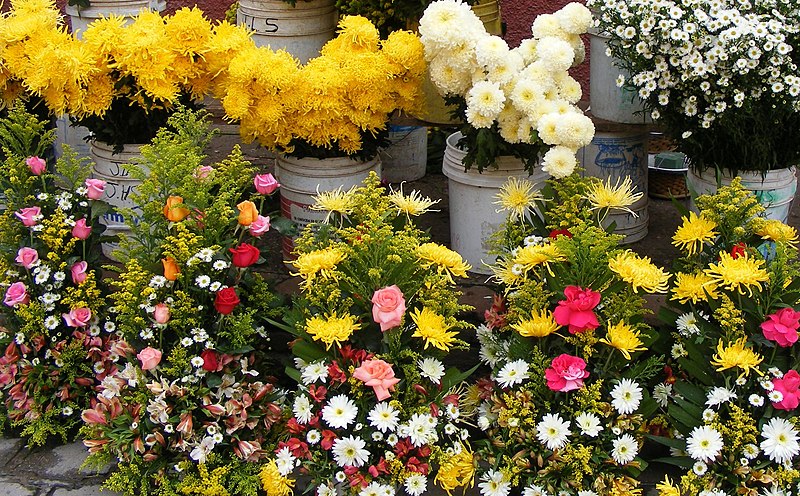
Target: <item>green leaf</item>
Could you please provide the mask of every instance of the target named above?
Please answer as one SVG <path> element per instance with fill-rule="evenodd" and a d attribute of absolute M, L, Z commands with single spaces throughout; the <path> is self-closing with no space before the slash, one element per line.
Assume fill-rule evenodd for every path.
<path fill-rule="evenodd" d="M 275 217 L 270 217 L 270 226 L 281 234 L 285 236 L 293 236 L 297 235 L 298 231 L 297 225 L 289 219 L 282 217 L 279 216 Z"/>
<path fill-rule="evenodd" d="M 206 379 L 206 383 L 208 387 L 213 388 L 220 386 L 222 384 L 222 380 L 220 376 L 215 374 L 209 374 Z"/>
<path fill-rule="evenodd" d="M 447 369 L 441 381 L 442 385 L 442 391 L 448 391 L 452 387 L 463 381 L 469 377 L 479 368 L 480 364 L 479 364 L 464 372 L 460 372 L 458 369 L 452 368 Z"/>
<path fill-rule="evenodd" d="M 690 458 L 686 457 L 661 457 L 650 461 L 654 462 L 667 464 L 680 467 L 689 469 L 694 465 L 694 461 Z"/>
<path fill-rule="evenodd" d="M 286 366 L 285 369 L 285 373 L 299 384 L 303 383 L 302 382 L 302 377 L 300 371 L 290 366 Z"/>
<path fill-rule="evenodd" d="M 695 405 L 704 405 L 707 398 L 704 390 L 696 385 L 686 381 L 677 381 L 674 385 L 674 390 Z"/>
<path fill-rule="evenodd" d="M 685 440 L 678 439 L 661 436 L 646 434 L 645 437 L 659 444 L 678 449 L 683 450 L 685 449 Z"/>
<path fill-rule="evenodd" d="M 292 352 L 298 357 L 308 362 L 310 362 L 325 358 L 329 355 L 321 348 L 313 344 L 306 340 L 297 340 L 292 346 Z"/>

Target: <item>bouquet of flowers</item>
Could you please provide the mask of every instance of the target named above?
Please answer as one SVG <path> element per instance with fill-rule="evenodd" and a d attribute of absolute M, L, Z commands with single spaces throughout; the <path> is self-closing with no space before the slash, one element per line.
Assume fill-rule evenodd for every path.
<path fill-rule="evenodd" d="M 672 239 L 685 255 L 675 263 L 677 271 L 669 302 L 671 307 L 662 310 L 663 319 L 673 330 L 672 358 L 675 377 L 660 386 L 677 439 L 664 439 L 674 450 L 671 461 L 687 469 L 677 484 L 667 480 L 660 487 L 662 495 L 693 494 L 787 494 L 800 480 L 797 468 L 800 434 L 796 416 L 800 397 L 800 362 L 794 348 L 798 334 L 800 286 L 796 230 L 778 221 L 764 219 L 758 200 L 735 179 L 729 187 L 721 188 L 716 195 L 702 195 L 696 200 L 701 213 L 688 213 Z"/>
<path fill-rule="evenodd" d="M 396 110 L 413 111 L 421 97 L 421 79 L 425 71 L 422 46 L 416 34 L 405 31 L 395 31 L 382 41 L 374 25 L 363 16 L 344 16 L 339 23 L 339 34 L 322 48 L 321 55 L 302 66 L 284 50 L 274 52 L 267 48 L 246 47 L 231 59 L 226 78 L 221 79 L 219 96 L 228 117 L 240 122 L 242 138 L 247 142 L 258 140 L 262 145 L 293 156 L 322 158 L 345 155 L 372 158 L 383 143 L 382 139 L 390 114 Z"/>
<path fill-rule="evenodd" d="M 123 241 L 119 255 L 124 264 L 117 279 L 111 281 L 114 325 L 125 349 L 116 371 L 104 379 L 90 408 L 83 411 L 85 445 L 91 450 L 90 463 L 120 462 L 106 483 L 107 488 L 130 495 L 169 494 L 255 494 L 257 462 L 272 450 L 273 426 L 281 422 L 283 395 L 276 387 L 266 359 L 270 337 L 266 319 L 281 315 L 280 301 L 263 277 L 253 270 L 262 258 L 259 240 L 276 222 L 258 211 L 279 186 L 270 174 L 258 174 L 236 148 L 224 161 L 204 166 L 202 152 L 209 138 L 208 124 L 195 113 L 182 110 L 170 117 L 171 129 L 162 129 L 153 143 L 142 148 L 142 162 L 130 170 L 144 182 L 137 188 L 137 202 L 144 206 L 139 225 L 131 225 L 133 236 Z"/>
<path fill-rule="evenodd" d="M 762 172 L 791 166 L 800 160 L 800 149 L 794 131 L 800 124 L 800 79 L 798 72 L 800 41 L 800 7 L 797 2 L 768 0 L 703 2 L 648 0 L 629 2 L 589 0 L 588 6 L 598 10 L 598 27 L 610 37 L 610 51 L 631 75 L 630 80 L 617 81 L 638 92 L 655 119 L 677 139 L 679 148 L 687 154 L 697 168 L 715 167 L 730 170 L 734 176 L 737 170 Z"/>
<path fill-rule="evenodd" d="M 669 275 L 645 258 L 618 248 L 619 236 L 604 232 L 591 209 L 621 208 L 634 202 L 629 185 L 612 186 L 574 174 L 560 181 L 550 180 L 543 197 L 526 181 L 512 180 L 500 193 L 500 204 L 512 211 L 499 236 L 504 249 L 495 268 L 495 277 L 504 285 L 504 293 L 487 313 L 487 323 L 478 330 L 481 360 L 493 369 L 490 377 L 478 381 L 471 389 L 480 399 L 476 422 L 489 438 L 475 448 L 482 461 L 478 484 L 483 496 L 514 495 L 589 495 L 638 494 L 638 475 L 646 464 L 638 455 L 643 443 L 647 421 L 656 408 L 644 384 L 662 368 L 661 358 L 642 356 L 657 336 L 644 321 L 643 293 L 665 292 Z M 617 198 L 613 202 L 599 199 Z"/>
<path fill-rule="evenodd" d="M 458 0 L 439 0 L 429 5 L 420 21 L 419 29 L 432 81 L 442 95 L 451 96 L 447 103 L 458 103 L 462 119 L 466 116 L 466 123 L 462 130 L 463 137 L 459 143 L 467 152 L 464 163 L 466 169 L 476 165 L 479 171 L 493 164 L 499 155 L 512 155 L 521 159 L 531 173 L 541 159 L 543 169 L 554 177 L 564 177 L 572 173 L 576 164 L 576 151 L 590 142 L 594 135 L 594 127 L 591 121 L 576 105 L 581 97 L 581 87 L 568 73 L 568 69 L 584 59 L 584 47 L 580 37 L 592 23 L 591 12 L 579 3 L 571 3 L 555 13 L 537 17 L 532 26 L 533 38 L 523 40 L 519 47 L 511 50 L 502 38 L 488 34 L 480 20 L 465 2 Z"/>
<path fill-rule="evenodd" d="M 310 478 L 309 488 L 316 488 L 316 495 L 335 495 L 341 489 L 358 495 L 393 494 L 402 487 L 410 495 L 422 495 L 434 483 L 448 491 L 471 484 L 474 468 L 463 420 L 467 413 L 458 385 L 468 374 L 446 366 L 443 359 L 450 351 L 466 346 L 458 337 L 458 330 L 470 325 L 457 319 L 457 313 L 467 308 L 457 303 L 453 277 L 463 277 L 468 267 L 457 253 L 433 242 L 409 220 L 435 203 L 415 192 L 385 194 L 374 171 L 359 189 L 320 194 L 315 207 L 330 212 L 328 222 L 315 230 L 307 228 L 297 243 L 298 258 L 292 263 L 302 279 L 302 292 L 289 319 L 290 330 L 298 336 L 292 347 L 298 367 L 290 372 L 300 383 L 294 397 L 286 436 L 261 474 L 267 494 L 289 494 L 295 480 L 289 477 L 294 470 Z"/>
<path fill-rule="evenodd" d="M 0 168 L 0 186 L 4 195 L 5 207 L 0 213 L 0 285 L 4 295 L 1 309 L 3 324 L 0 331 L 0 429 L 6 424 L 20 428 L 30 445 L 42 445 L 50 436 L 59 436 L 64 443 L 80 422 L 80 411 L 88 406 L 96 385 L 116 370 L 117 353 L 113 325 L 105 319 L 105 295 L 101 288 L 97 253 L 99 204 L 106 184 L 101 180 L 88 178 L 88 168 L 69 151 L 53 166 L 41 158 L 54 141 L 53 131 L 44 131 L 45 123 L 15 107 L 0 123 L 0 140 L 6 157 Z"/>

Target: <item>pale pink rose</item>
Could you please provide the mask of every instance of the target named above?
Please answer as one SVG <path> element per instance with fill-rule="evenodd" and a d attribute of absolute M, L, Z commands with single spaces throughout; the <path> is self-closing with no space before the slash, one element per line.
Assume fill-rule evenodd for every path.
<path fill-rule="evenodd" d="M 166 304 L 162 303 L 157 303 L 154 308 L 154 320 L 159 324 L 165 324 L 169 321 L 170 317 L 170 308 Z"/>
<path fill-rule="evenodd" d="M 73 309 L 68 313 L 61 314 L 68 326 L 78 328 L 87 326 L 91 320 L 92 316 L 92 313 L 90 309 L 85 307 Z"/>
<path fill-rule="evenodd" d="M 142 370 L 150 370 L 156 367 L 160 363 L 162 356 L 162 352 L 158 350 L 151 347 L 147 347 L 137 354 L 137 357 L 140 361 Z"/>
<path fill-rule="evenodd" d="M 254 185 L 258 193 L 264 195 L 268 195 L 274 192 L 280 185 L 273 175 L 269 173 L 265 174 L 259 175 L 254 176 Z"/>
<path fill-rule="evenodd" d="M 545 376 L 548 386 L 551 390 L 563 392 L 579 389 L 583 386 L 583 380 L 589 376 L 589 372 L 585 370 L 586 366 L 586 362 L 579 357 L 573 356 L 566 354 L 562 354 L 553 359 L 549 368 L 545 370 Z"/>
<path fill-rule="evenodd" d="M 13 307 L 17 305 L 26 305 L 29 301 L 29 296 L 25 284 L 21 282 L 12 283 L 7 290 L 5 295 L 4 302 L 7 306 Z"/>
<path fill-rule="evenodd" d="M 270 226 L 270 217 L 258 215 L 258 217 L 250 224 L 249 229 L 251 235 L 255 237 L 259 237 L 269 230 Z"/>
<path fill-rule="evenodd" d="M 15 212 L 15 216 L 22 221 L 24 226 L 29 227 L 36 225 L 38 221 L 41 216 L 41 209 L 37 206 L 19 209 L 21 210 Z"/>
<path fill-rule="evenodd" d="M 91 179 L 86 179 L 85 184 L 87 191 L 86 196 L 90 199 L 94 200 L 98 200 L 103 197 L 104 192 L 107 184 L 105 180 L 89 178 Z"/>
<path fill-rule="evenodd" d="M 767 316 L 767 320 L 760 325 L 765 338 L 775 342 L 782 347 L 788 347 L 793 345 L 798 339 L 798 329 L 800 326 L 800 313 L 791 308 L 787 307 Z"/>
<path fill-rule="evenodd" d="M 17 263 L 27 269 L 31 269 L 39 260 L 38 253 L 35 249 L 28 247 L 23 247 L 19 249 L 18 254 L 15 260 Z"/>
<path fill-rule="evenodd" d="M 395 378 L 392 366 L 388 363 L 379 359 L 365 360 L 353 373 L 353 377 L 362 381 L 368 386 L 372 387 L 379 402 L 390 397 L 390 391 L 394 391 L 394 385 L 398 383 L 401 379 Z"/>
<path fill-rule="evenodd" d="M 92 228 L 86 224 L 86 219 L 82 218 L 76 222 L 72 230 L 72 236 L 79 239 L 84 240 L 90 236 Z"/>
<path fill-rule="evenodd" d="M 374 293 L 371 300 L 373 304 L 372 312 L 373 318 L 376 322 L 380 324 L 381 331 L 385 331 L 399 325 L 406 310 L 404 295 L 397 285 L 393 285 L 378 290 Z"/>
<path fill-rule="evenodd" d="M 32 173 L 37 176 L 41 175 L 46 169 L 47 166 L 46 161 L 37 156 L 33 156 L 27 158 L 25 162 L 30 169 Z"/>
<path fill-rule="evenodd" d="M 79 261 L 72 265 L 70 268 L 73 283 L 77 285 L 81 284 L 85 281 L 87 277 L 88 263 L 85 261 Z"/>
<path fill-rule="evenodd" d="M 568 286 L 563 290 L 567 300 L 558 301 L 558 306 L 554 311 L 554 319 L 560 326 L 568 326 L 568 332 L 571 334 L 581 333 L 587 330 L 598 328 L 599 323 L 593 309 L 599 304 L 601 297 L 600 293 L 588 289 L 584 289 L 577 286 Z"/>
<path fill-rule="evenodd" d="M 194 173 L 194 177 L 197 179 L 204 179 L 208 178 L 212 171 L 214 170 L 212 166 L 205 165 L 197 167 Z"/>
<path fill-rule="evenodd" d="M 800 404 L 800 374 L 794 370 L 790 370 L 780 378 L 773 378 L 772 381 L 775 391 L 779 391 L 784 398 L 779 402 L 773 402 L 772 406 L 777 409 L 784 410 L 795 410 Z"/>

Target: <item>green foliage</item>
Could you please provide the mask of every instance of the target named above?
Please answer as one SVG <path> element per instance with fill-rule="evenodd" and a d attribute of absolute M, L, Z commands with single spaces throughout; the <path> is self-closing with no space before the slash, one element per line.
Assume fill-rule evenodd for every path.
<path fill-rule="evenodd" d="M 0 120 L 0 143 L 2 143 L 3 157 L 11 156 L 22 157 L 35 156 L 44 157 L 55 140 L 55 129 L 47 129 L 49 123 L 40 119 L 35 115 L 27 111 L 22 103 L 17 103 L 9 109 L 6 116 Z"/>

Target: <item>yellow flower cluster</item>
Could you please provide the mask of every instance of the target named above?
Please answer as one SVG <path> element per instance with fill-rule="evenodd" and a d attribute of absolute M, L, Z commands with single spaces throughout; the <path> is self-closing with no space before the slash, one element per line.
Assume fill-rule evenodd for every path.
<path fill-rule="evenodd" d="M 619 254 L 614 258 L 609 260 L 609 268 L 618 275 L 622 279 L 632 285 L 634 291 L 637 292 L 640 288 L 649 293 L 659 293 L 666 292 L 668 287 L 667 285 L 670 275 L 663 270 L 652 263 L 649 257 L 641 257 L 629 250 Z"/>

